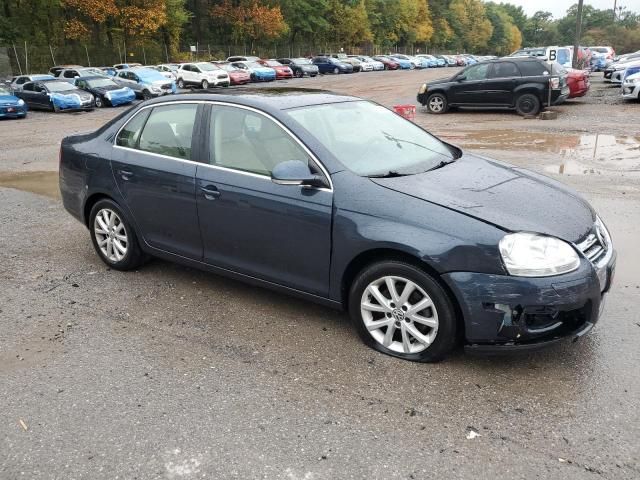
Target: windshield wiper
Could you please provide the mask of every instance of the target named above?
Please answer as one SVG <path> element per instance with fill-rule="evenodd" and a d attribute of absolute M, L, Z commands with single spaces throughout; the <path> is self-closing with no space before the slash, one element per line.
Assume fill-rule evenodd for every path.
<path fill-rule="evenodd" d="M 427 172 L 435 170 L 443 167 L 456 161 L 456 159 L 452 159 L 450 160 L 442 161 L 433 167 L 427 170 Z"/>
<path fill-rule="evenodd" d="M 408 175 L 409 174 L 402 174 L 396 171 L 387 171 L 389 172 L 378 174 L 370 175 L 367 177 L 372 178 L 391 178 L 400 177 Z"/>

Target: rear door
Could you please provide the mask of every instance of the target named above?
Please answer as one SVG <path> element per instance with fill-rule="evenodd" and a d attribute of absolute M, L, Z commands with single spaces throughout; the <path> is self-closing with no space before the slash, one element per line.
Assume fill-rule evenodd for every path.
<path fill-rule="evenodd" d="M 490 65 L 489 62 L 468 67 L 456 77 L 459 78 L 450 88 L 450 93 L 448 99 L 450 104 L 465 105 L 480 105 L 489 103 L 486 96 L 487 90 L 487 79 Z"/>
<path fill-rule="evenodd" d="M 331 227 L 333 192 L 327 188 L 308 188 L 291 185 L 279 185 L 272 182 L 270 176 L 273 167 L 283 161 L 298 160 L 308 163 L 313 171 L 324 175 L 307 150 L 287 131 L 270 117 L 251 109 L 213 104 L 211 108 L 210 122 L 208 129 L 209 165 L 199 165 L 197 171 L 197 203 L 204 250 L 204 262 L 289 287 L 322 296 L 328 296 L 331 241 Z"/>
<path fill-rule="evenodd" d="M 486 92 L 486 101 L 497 106 L 512 106 L 515 102 L 513 94 L 515 88 L 518 84 L 521 77 L 521 73 L 516 63 L 509 61 L 493 62 L 489 71 Z"/>
<path fill-rule="evenodd" d="M 201 114 L 202 104 L 181 102 L 141 109 L 118 133 L 112 156 L 112 169 L 118 187 L 145 241 L 155 248 L 192 259 L 201 260 L 202 250 L 196 209 L 195 188 L 195 175 L 199 150 L 198 135 L 194 135 L 194 129 Z"/>

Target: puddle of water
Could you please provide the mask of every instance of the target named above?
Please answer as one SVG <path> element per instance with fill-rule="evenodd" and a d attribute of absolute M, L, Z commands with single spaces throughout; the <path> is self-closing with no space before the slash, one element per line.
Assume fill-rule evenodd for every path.
<path fill-rule="evenodd" d="M 24 172 L 0 173 L 0 187 L 6 187 L 46 196 L 52 198 L 59 199 L 60 195 L 58 183 L 58 172 L 49 172 L 36 171 L 34 172 Z"/>
<path fill-rule="evenodd" d="M 568 174 L 640 173 L 640 136 L 618 136 L 602 134 L 592 135 L 572 135 L 548 133 L 542 132 L 538 133 L 504 130 L 502 131 L 481 131 L 465 133 L 443 137 L 448 141 L 460 143 L 469 149 L 484 150 L 501 150 L 534 152 L 539 151 L 556 154 L 560 157 L 558 164 L 547 166 L 546 170 L 553 173 Z"/>

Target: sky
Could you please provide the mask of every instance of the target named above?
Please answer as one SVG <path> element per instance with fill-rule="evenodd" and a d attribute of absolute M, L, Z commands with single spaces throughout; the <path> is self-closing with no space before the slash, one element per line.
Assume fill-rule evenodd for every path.
<path fill-rule="evenodd" d="M 568 8 L 577 3 L 577 0 L 494 0 L 498 3 L 503 2 L 522 6 L 527 14 L 531 15 L 540 10 L 551 12 L 555 18 L 560 18 L 564 16 Z M 584 5 L 590 5 L 598 9 L 609 9 L 613 8 L 614 0 L 585 0 Z M 629 10 L 640 13 L 640 0 L 618 0 L 616 4 L 624 6 Z"/>

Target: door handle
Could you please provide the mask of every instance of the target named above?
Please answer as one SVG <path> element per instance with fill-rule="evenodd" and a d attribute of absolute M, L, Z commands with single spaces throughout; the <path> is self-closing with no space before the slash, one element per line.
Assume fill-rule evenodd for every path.
<path fill-rule="evenodd" d="M 118 172 L 123 180 L 127 181 L 128 180 L 133 176 L 133 172 L 129 170 L 121 169 L 122 170 L 118 170 Z"/>
<path fill-rule="evenodd" d="M 209 186 L 201 187 L 201 191 L 203 192 L 205 199 L 210 200 L 214 200 L 220 197 L 221 193 L 216 187 L 212 185 L 207 185 Z"/>

